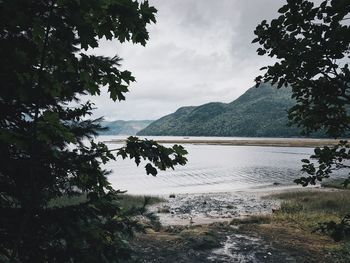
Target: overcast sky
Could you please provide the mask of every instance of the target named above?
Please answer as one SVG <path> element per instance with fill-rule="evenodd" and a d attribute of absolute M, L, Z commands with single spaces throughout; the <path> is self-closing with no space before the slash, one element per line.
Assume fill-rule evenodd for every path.
<path fill-rule="evenodd" d="M 254 84 L 254 79 L 259 73 L 259 68 L 268 64 L 269 60 L 256 54 L 257 45 L 251 44 L 255 27 L 264 19 L 270 20 L 278 16 L 277 10 L 284 4 L 286 0 L 154 0 L 150 3 L 157 8 L 157 23 L 149 26 L 150 39 L 145 48 L 140 45 L 125 44 L 121 45 L 116 42 L 102 41 L 99 49 L 93 52 L 97 54 L 112 56 L 117 55 L 123 58 L 122 68 L 131 71 L 136 78 L 137 82 L 131 85 L 130 90 L 126 97 L 126 101 L 113 103 L 106 93 L 91 99 L 96 105 L 94 117 L 104 116 L 108 120 L 127 120 L 156 119 L 173 112 L 181 106 L 199 105 L 210 102 L 230 102 L 238 97 Z"/>

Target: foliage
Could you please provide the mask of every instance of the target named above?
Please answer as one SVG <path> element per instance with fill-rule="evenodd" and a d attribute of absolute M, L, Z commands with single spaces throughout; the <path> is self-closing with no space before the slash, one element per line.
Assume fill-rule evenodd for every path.
<path fill-rule="evenodd" d="M 350 101 L 349 90 L 349 84 L 350 74 L 348 61 L 350 48 L 350 27 L 346 23 L 347 16 L 350 11 L 350 3 L 346 0 L 325 0 L 318 6 L 314 7 L 314 3 L 304 0 L 288 0 L 286 5 L 279 9 L 280 16 L 269 24 L 265 20 L 256 28 L 255 33 L 257 37 L 253 42 L 258 42 L 260 46 L 257 51 L 259 55 L 267 55 L 277 59 L 276 63 L 271 66 L 264 67 L 265 74 L 256 78 L 257 84 L 270 81 L 279 87 L 291 85 L 293 94 L 297 104 L 288 111 L 290 119 L 304 129 L 307 133 L 322 129 L 329 135 L 337 138 L 349 129 L 350 120 L 347 109 Z"/>
<path fill-rule="evenodd" d="M 117 155 L 122 157 L 123 159 L 128 158 L 133 159 L 138 166 L 140 164 L 142 159 L 150 161 L 145 165 L 147 174 L 150 174 L 154 176 L 157 175 L 157 171 L 156 167 L 161 170 L 164 170 L 171 167 L 173 170 L 175 165 L 185 165 L 187 160 L 184 156 L 188 153 L 181 145 L 175 145 L 171 148 L 167 148 L 159 144 L 152 140 L 141 140 L 136 137 L 130 136 L 125 147 L 117 150 Z"/>
<path fill-rule="evenodd" d="M 261 69 L 266 70 L 265 75 L 257 77 L 257 85 L 268 80 L 279 87 L 291 85 L 292 89 L 292 96 L 296 101 L 296 105 L 289 110 L 289 119 L 303 128 L 305 133 L 321 130 L 325 131 L 327 135 L 334 137 L 348 135 L 350 117 L 348 112 L 350 101 L 349 93 L 350 83 L 349 59 L 350 45 L 350 27 L 345 21 L 349 19 L 350 5 L 349 1 L 337 0 L 331 1 L 327 0 L 315 7 L 311 1 L 299 0 L 286 2 L 288 3 L 279 9 L 280 16 L 269 24 L 265 20 L 256 28 L 255 33 L 258 37 L 252 41 L 261 44 L 257 51 L 259 55 L 267 55 L 276 59 L 278 61 L 273 65 Z M 344 164 L 350 157 L 347 142 L 343 141 L 336 146 L 332 147 L 316 148 L 312 158 L 318 160 L 318 166 L 309 160 L 304 160 L 303 170 L 311 176 L 301 178 L 295 181 L 305 186 L 329 177 L 331 171 L 349 167 Z"/>
<path fill-rule="evenodd" d="M 103 143 L 94 142 L 93 137 L 101 128 L 98 120 L 89 119 L 93 106 L 92 102 L 80 103 L 81 95 L 99 95 L 103 86 L 107 89 L 112 100 L 124 100 L 129 84 L 135 80 L 129 71 L 120 69 L 120 57 L 95 56 L 86 51 L 99 46 L 99 39 L 128 41 L 145 45 L 149 37 L 146 26 L 155 20 L 156 9 L 144 1 L 140 3 L 130 0 L 88 0 L 84 1 L 66 0 L 6 0 L 0 2 L 0 70 L 1 74 L 0 109 L 0 210 L 0 259 L 5 262 L 122 262 L 130 253 L 127 240 L 137 226 L 130 213 L 124 213 L 118 202 L 119 191 L 114 190 L 107 179 L 108 172 L 100 166 L 116 157 Z M 149 161 L 146 167 L 147 173 L 156 174 L 156 167 L 162 169 L 185 163 L 185 151 L 180 145 L 169 149 L 150 141 L 143 141 L 131 137 L 128 144 L 117 152 L 125 158 L 130 157 L 138 161 L 142 158 Z M 87 197 L 86 201 L 77 201 L 61 206 L 49 205 L 62 196 L 74 197 L 83 195 Z M 72 108 L 72 102 L 81 104 Z"/>
<path fill-rule="evenodd" d="M 315 185 L 317 181 L 321 181 L 326 178 L 329 178 L 330 174 L 335 170 L 346 169 L 350 168 L 347 162 L 350 158 L 350 146 L 347 141 L 340 141 L 339 144 L 332 147 L 325 146 L 322 148 L 317 147 L 314 151 L 314 155 L 311 156 L 312 159 L 317 159 L 318 165 L 312 162 L 308 159 L 303 159 L 302 162 L 304 163 L 302 167 L 302 171 L 308 174 L 308 177 L 302 177 L 295 180 L 296 183 L 301 185 L 306 186 L 310 184 Z M 350 181 L 350 177 L 342 182 L 343 187 L 347 187 Z"/>
<path fill-rule="evenodd" d="M 340 222 L 341 223 L 338 223 L 332 220 L 332 221 L 320 223 L 319 228 L 318 226 L 317 231 L 320 231 L 326 233 L 330 233 L 331 237 L 336 241 L 339 241 L 344 239 L 345 238 L 350 236 L 350 215 L 345 215 Z"/>
<path fill-rule="evenodd" d="M 259 55 L 267 55 L 277 60 L 274 65 L 263 67 L 262 70 L 266 70 L 263 76 L 257 76 L 256 81 L 258 86 L 263 82 L 269 82 L 277 84 L 278 88 L 292 86 L 292 96 L 296 101 L 296 105 L 289 110 L 289 119 L 303 129 L 306 134 L 316 131 L 323 130 L 328 135 L 335 138 L 348 135 L 350 126 L 349 106 L 350 102 L 350 72 L 349 68 L 350 48 L 350 29 L 349 22 L 350 2 L 346 0 L 324 0 L 316 7 L 313 2 L 305 0 L 287 0 L 286 4 L 279 9 L 280 16 L 269 23 L 265 20 L 258 25 L 255 31 L 256 37 L 252 43 L 258 42 L 260 46 L 257 51 Z M 346 164 L 350 158 L 349 144 L 345 141 L 341 141 L 338 146 L 330 147 L 316 148 L 315 153 L 310 159 L 317 159 L 318 165 L 307 159 L 303 160 L 303 171 L 309 175 L 296 180 L 295 182 L 304 186 L 315 183 L 329 177 L 332 171 L 350 167 Z M 349 178 L 344 183 L 345 187 L 349 182 Z"/>
<path fill-rule="evenodd" d="M 300 135 L 300 131 L 294 127 L 287 127 L 288 120 L 287 115 L 287 109 L 293 106 L 294 102 L 291 98 L 291 90 L 277 90 L 265 83 L 261 89 L 250 88 L 247 92 L 231 103 L 210 103 L 195 107 L 182 107 L 175 112 L 151 123 L 150 125 L 138 133 L 140 135 L 166 135 L 189 136 L 224 136 L 265 137 L 291 137 Z M 313 136 L 319 136 L 322 134 L 313 134 Z"/>

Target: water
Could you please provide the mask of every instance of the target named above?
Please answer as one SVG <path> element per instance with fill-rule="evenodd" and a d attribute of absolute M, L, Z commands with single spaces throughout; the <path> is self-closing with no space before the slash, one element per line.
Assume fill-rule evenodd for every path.
<path fill-rule="evenodd" d="M 147 194 L 160 195 L 164 194 L 224 192 L 240 191 L 259 187 L 270 186 L 275 182 L 283 184 L 293 184 L 292 181 L 300 176 L 301 159 L 309 157 L 313 150 L 312 148 L 278 147 L 236 146 L 206 145 L 201 145 L 185 144 L 184 146 L 189 153 L 187 166 L 177 166 L 174 170 L 162 171 L 155 177 L 146 174 L 144 167 L 145 163 L 141 163 L 138 168 L 132 160 L 119 160 L 107 163 L 106 168 L 113 171 L 109 176 L 109 180 L 115 189 L 126 190 L 132 194 Z M 115 136 L 102 136 L 98 139 L 104 141 L 122 138 Z M 120 144 L 106 144 L 111 148 L 117 148 L 123 146 Z"/>

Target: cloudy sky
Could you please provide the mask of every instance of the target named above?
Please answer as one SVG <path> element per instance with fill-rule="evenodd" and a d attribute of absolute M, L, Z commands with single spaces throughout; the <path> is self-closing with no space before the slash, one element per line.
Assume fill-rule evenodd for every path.
<path fill-rule="evenodd" d="M 131 85 L 130 90 L 126 97 L 126 101 L 113 103 L 106 93 L 91 99 L 95 104 L 97 108 L 94 113 L 94 117 L 104 116 L 108 120 L 118 120 L 156 119 L 173 112 L 178 108 L 183 106 L 198 105 L 214 101 L 223 102 L 229 102 L 235 99 L 250 87 L 254 85 L 254 79 L 259 73 L 259 68 L 269 63 L 268 58 L 258 56 L 255 51 L 258 46 L 251 44 L 255 27 L 264 19 L 270 20 L 278 15 L 277 10 L 284 4 L 285 0 L 154 0 L 150 3 L 158 9 L 157 18 L 157 23 L 149 26 L 150 40 L 146 46 L 101 41 L 101 47 L 94 53 L 112 56 L 117 55 L 123 58 L 122 67 L 131 71 L 136 78 L 137 82 Z"/>

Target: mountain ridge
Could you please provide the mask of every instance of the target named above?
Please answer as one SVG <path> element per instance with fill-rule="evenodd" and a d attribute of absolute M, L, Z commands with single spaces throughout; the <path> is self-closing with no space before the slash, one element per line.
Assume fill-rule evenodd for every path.
<path fill-rule="evenodd" d="M 230 103 L 212 102 L 197 106 L 189 106 L 181 107 L 173 113 L 165 116 L 153 122 L 145 128 L 139 131 L 136 135 L 150 135 L 189 136 L 229 136 L 252 137 L 300 137 L 300 130 L 295 127 L 291 127 L 287 126 L 288 120 L 287 110 L 292 107 L 295 103 L 291 96 L 292 95 L 291 88 L 284 88 L 278 89 L 268 84 L 263 84 L 258 88 L 252 87 L 238 98 Z"/>
<path fill-rule="evenodd" d="M 100 132 L 98 133 L 101 135 L 136 135 L 136 133 L 144 128 L 154 121 L 152 120 L 117 120 L 113 121 L 103 121 L 101 122 L 101 126 L 106 128 L 108 129 Z"/>

